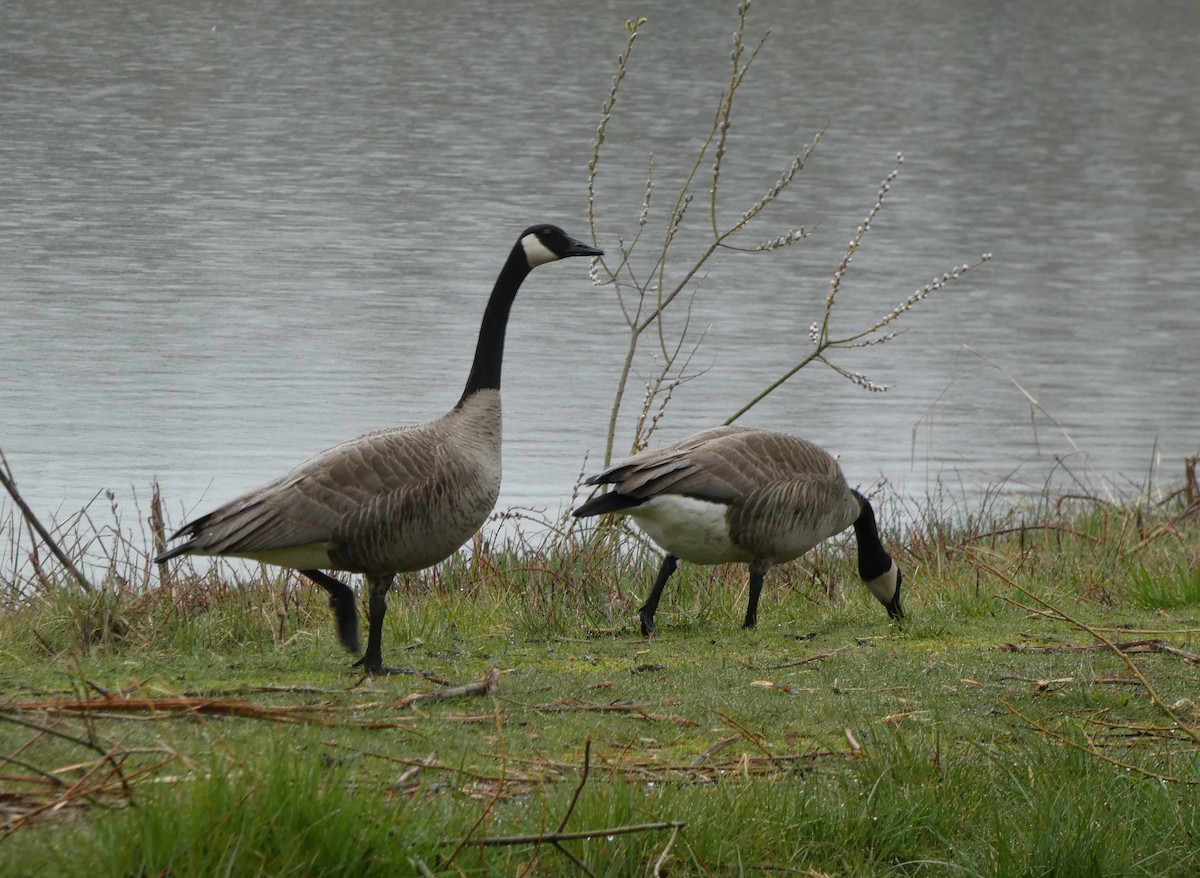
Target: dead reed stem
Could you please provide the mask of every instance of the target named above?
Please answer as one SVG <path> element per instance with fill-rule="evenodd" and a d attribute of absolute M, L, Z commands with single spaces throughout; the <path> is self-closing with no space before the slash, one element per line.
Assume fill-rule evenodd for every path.
<path fill-rule="evenodd" d="M 28 505 L 18 491 L 12 472 L 4 453 L 0 449 L 0 482 L 8 493 L 30 527 L 35 530 L 47 547 L 85 592 L 93 592 L 94 588 L 90 582 L 59 546 Z"/>
<path fill-rule="evenodd" d="M 229 716 L 273 722 L 309 725 L 363 728 L 409 728 L 406 723 L 377 721 L 357 722 L 336 718 L 336 708 L 306 707 L 266 707 L 250 701 L 233 699 L 185 697 L 142 698 L 106 697 L 94 699 L 59 699 L 25 702 L 0 702 L 0 718 L 20 722 L 7 714 L 17 714 L 30 712 L 68 714 L 81 716 L 147 714 L 154 718 L 166 718 L 175 714 Z"/>

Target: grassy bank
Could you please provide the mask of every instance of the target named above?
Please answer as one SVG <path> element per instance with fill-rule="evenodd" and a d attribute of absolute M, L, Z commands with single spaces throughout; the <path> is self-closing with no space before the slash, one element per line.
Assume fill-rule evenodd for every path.
<path fill-rule="evenodd" d="M 1194 509 L 1178 498 L 1158 507 L 1066 500 L 1000 520 L 936 515 L 889 541 L 907 574 L 906 623 L 894 626 L 854 577 L 852 541 L 837 541 L 769 576 L 756 631 L 739 630 L 746 590 L 744 569 L 681 569 L 659 612 L 660 633 L 650 642 L 638 636 L 636 612 L 657 560 L 626 537 L 615 548 L 586 534 L 550 547 L 482 545 L 393 592 L 384 659 L 428 674 L 365 679 L 350 670 L 320 596 L 290 575 L 177 572 L 169 587 L 141 574 L 145 558 L 126 546 L 127 572 L 88 592 L 72 581 L 9 578 L 0 629 L 0 806 L 6 826 L 0 868 L 5 875 L 651 875 L 1191 875 L 1200 865 L 1199 781 L 1200 534 Z M 408 698 L 457 686 L 466 690 L 447 699 Z"/>

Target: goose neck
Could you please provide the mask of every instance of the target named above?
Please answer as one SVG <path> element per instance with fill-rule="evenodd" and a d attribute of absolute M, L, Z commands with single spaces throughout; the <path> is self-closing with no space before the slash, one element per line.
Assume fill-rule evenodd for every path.
<path fill-rule="evenodd" d="M 531 270 L 522 249 L 518 246 L 511 252 L 496 281 L 485 309 L 480 328 L 473 362 L 464 390 L 457 407 L 461 407 L 464 401 L 478 391 L 489 388 L 499 390 L 501 382 L 501 375 L 506 329 L 512 304 L 523 281 Z"/>
<path fill-rule="evenodd" d="M 872 506 L 861 494 L 854 492 L 860 503 L 860 514 L 853 524 L 858 546 L 858 564 L 860 578 L 866 581 L 873 580 L 887 572 L 892 567 L 892 559 L 882 544 Z"/>

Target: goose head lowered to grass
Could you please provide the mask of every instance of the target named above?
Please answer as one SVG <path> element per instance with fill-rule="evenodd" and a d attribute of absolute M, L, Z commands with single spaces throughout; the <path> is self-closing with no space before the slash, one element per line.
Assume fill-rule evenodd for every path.
<path fill-rule="evenodd" d="M 590 485 L 609 485 L 613 488 L 574 509 L 575 518 L 611 513 L 632 516 L 642 530 L 667 553 L 649 596 L 639 613 L 643 635 L 654 633 L 654 616 L 664 588 L 680 559 L 702 565 L 738 562 L 749 563 L 749 600 L 743 628 L 754 627 L 764 575 L 772 565 L 795 559 L 822 541 L 854 525 L 857 540 L 859 574 L 870 592 L 880 601 L 893 619 L 901 618 L 901 572 L 881 543 L 871 503 L 848 486 L 835 458 L 814 444 L 787 434 L 733 425 L 704 431 L 663 447 L 638 453 L 586 481 Z"/>

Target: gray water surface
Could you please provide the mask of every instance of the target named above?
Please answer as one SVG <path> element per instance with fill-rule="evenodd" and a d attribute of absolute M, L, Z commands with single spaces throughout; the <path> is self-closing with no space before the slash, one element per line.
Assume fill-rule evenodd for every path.
<path fill-rule="evenodd" d="M 637 3 L 457 2 L 430 11 L 398 2 L 122 3 L 28 2 L 0 7 L 0 443 L 30 504 L 46 518 L 67 515 L 107 488 L 123 498 L 159 479 L 173 521 L 204 511 L 332 444 L 372 428 L 434 418 L 458 399 L 490 284 L 520 229 L 547 220 L 587 239 L 586 164 L 630 16 L 648 14 L 609 132 L 597 185 L 598 243 L 613 253 L 635 233 L 652 153 L 656 183 L 649 226 L 657 237 L 728 81 L 734 3 L 688 3 L 686 14 Z M 1043 4 L 1026 0 L 1002 4 L 756 3 L 750 10 L 751 43 L 771 32 L 736 102 L 718 214 L 728 223 L 759 198 L 820 128 L 829 130 L 810 163 L 747 244 L 804 225 L 814 236 L 771 256 L 727 252 L 694 301 L 692 326 L 712 325 L 694 361 L 701 375 L 676 390 L 656 443 L 716 424 L 803 354 L 837 263 L 901 150 L 903 170 L 843 284 L 837 325 L 857 330 L 942 272 L 991 251 L 994 260 L 914 309 L 894 342 L 836 358 L 892 390 L 867 394 L 827 370 L 807 369 L 743 420 L 806 435 L 839 454 L 852 483 L 884 480 L 913 503 L 939 481 L 972 494 L 1005 477 L 1035 488 L 1051 476 L 1119 487 L 1179 480 L 1184 456 L 1200 452 L 1200 112 L 1200 3 Z M 499 506 L 559 511 L 582 467 L 597 469 L 626 336 L 612 289 L 592 285 L 583 259 L 536 270 L 515 303 L 505 366 L 505 482 Z M 710 161 L 703 164 L 688 242 L 702 238 Z M 628 448 L 639 388 L 622 417 L 617 449 Z M 639 376 L 653 372 L 649 349 L 637 362 Z"/>

